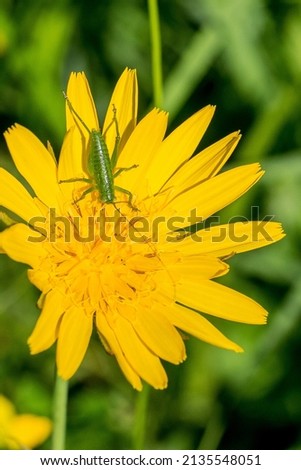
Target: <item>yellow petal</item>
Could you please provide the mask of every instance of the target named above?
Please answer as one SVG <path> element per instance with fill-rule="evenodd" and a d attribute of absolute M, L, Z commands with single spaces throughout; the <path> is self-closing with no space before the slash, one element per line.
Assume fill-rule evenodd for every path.
<path fill-rule="evenodd" d="M 234 132 L 210 146 L 208 147 L 192 158 L 175 173 L 168 182 L 168 186 L 176 186 L 179 192 L 186 190 L 186 188 L 192 187 L 207 179 L 214 177 L 224 165 L 231 155 L 236 147 L 241 137 L 240 132 Z"/>
<path fill-rule="evenodd" d="M 170 206 L 175 208 L 176 213 L 181 215 L 190 214 L 189 225 L 206 219 L 213 214 L 231 203 L 248 191 L 262 176 L 264 172 L 260 170 L 260 164 L 250 164 L 229 170 L 211 179 L 207 180 L 201 184 L 177 196 L 171 200 L 167 206 L 166 211 Z M 196 216 L 191 212 L 193 208 L 197 208 L 197 212 Z M 183 226 L 187 225 L 187 219 L 183 222 Z"/>
<path fill-rule="evenodd" d="M 274 222 L 268 222 L 264 221 L 235 222 L 235 223 L 209 227 L 196 233 L 192 236 L 190 236 L 181 241 L 175 242 L 175 247 L 183 253 L 187 254 L 202 253 L 207 253 L 219 257 L 230 256 L 235 254 L 252 250 L 274 243 L 285 237 L 281 224 Z"/>
<path fill-rule="evenodd" d="M 2 428 L 6 428 L 7 425 L 15 414 L 15 409 L 13 405 L 5 396 L 1 395 L 0 396 L 0 436 L 1 434 L 1 430 Z"/>
<path fill-rule="evenodd" d="M 109 150 L 109 154 L 112 155 L 116 141 L 116 126 L 114 121 L 115 117 L 117 119 L 118 129 L 120 136 L 120 142 L 118 148 L 119 152 L 121 152 L 126 142 L 136 126 L 138 103 L 138 89 L 136 71 L 126 68 L 119 79 L 112 94 L 105 118 L 103 128 L 103 132 Z M 116 117 L 114 113 L 114 108 L 116 111 Z"/>
<path fill-rule="evenodd" d="M 8 209 L 19 216 L 24 220 L 28 222 L 30 220 L 42 215 L 40 211 L 35 203 L 33 198 L 29 194 L 21 183 L 14 177 L 8 172 L 2 168 L 0 168 L 0 185 L 1 189 L 0 196 L 0 205 Z"/>
<path fill-rule="evenodd" d="M 146 344 L 151 351 L 156 355 L 174 364 L 179 364 L 186 358 L 185 347 L 180 335 L 162 313 L 163 306 L 161 306 L 156 303 L 146 310 L 141 309 L 137 314 L 136 319 L 132 324 L 141 341 Z"/>
<path fill-rule="evenodd" d="M 170 322 L 178 328 L 183 331 L 201 340 L 221 348 L 232 350 L 236 352 L 242 352 L 242 348 L 230 340 L 226 337 L 206 319 L 201 315 L 185 307 L 175 304 L 174 306 L 164 311 L 164 313 Z"/>
<path fill-rule="evenodd" d="M 39 199 L 49 207 L 59 208 L 58 201 L 58 187 L 55 162 L 52 156 L 46 148 L 34 134 L 23 126 L 17 124 L 8 129 L 4 134 L 7 144 L 15 164 L 19 172 L 27 181 Z"/>
<path fill-rule="evenodd" d="M 12 448 L 19 448 L 32 449 L 36 447 L 45 441 L 49 436 L 51 432 L 52 428 L 52 424 L 49 418 L 25 414 L 21 415 L 16 415 L 11 422 L 7 432 L 9 437 L 8 442 L 12 442 Z"/>
<path fill-rule="evenodd" d="M 147 174 L 147 177 L 152 193 L 156 193 L 163 187 L 165 183 L 178 167 L 190 158 L 204 134 L 213 116 L 215 108 L 212 106 L 206 106 L 185 121 L 178 127 L 165 139 L 154 157 Z"/>
<path fill-rule="evenodd" d="M 179 303 L 207 314 L 233 321 L 252 324 L 266 324 L 267 311 L 257 303 L 248 297 L 225 286 L 209 280 L 208 281 L 194 282 L 183 279 L 177 287 L 176 299 Z"/>
<path fill-rule="evenodd" d="M 29 240 L 37 240 L 41 238 L 41 235 L 24 224 L 17 224 L 8 228 L 0 234 L 0 245 L 4 251 L 8 256 L 16 261 L 26 264 L 33 267 L 39 264 L 41 258 L 45 257 L 47 253 L 44 248 L 41 242 L 32 242 Z"/>
<path fill-rule="evenodd" d="M 205 255 L 193 254 L 190 256 L 183 256 L 181 261 L 176 263 L 175 265 L 167 265 L 167 268 L 166 268 L 173 279 L 178 280 L 183 278 L 192 280 L 209 279 L 226 274 L 229 270 L 229 266 L 217 258 L 215 258 Z M 195 246 L 195 251 L 197 251 L 197 246 Z"/>
<path fill-rule="evenodd" d="M 124 355 L 122 350 L 118 342 L 114 332 L 108 323 L 105 317 L 101 312 L 97 312 L 96 317 L 96 325 L 99 334 L 102 340 L 105 339 L 105 341 L 109 346 L 109 348 L 115 356 L 118 363 L 123 373 L 127 379 L 132 385 L 135 390 L 142 391 L 142 384 L 138 374 L 134 371 Z"/>
<path fill-rule="evenodd" d="M 67 87 L 67 96 L 74 109 L 90 130 L 94 129 L 99 130 L 99 124 L 95 105 L 87 79 L 84 72 L 78 72 L 80 73 L 71 72 Z M 78 126 L 85 135 L 89 137 L 88 133 L 72 112 L 66 101 L 66 113 L 67 131 L 73 126 Z"/>
<path fill-rule="evenodd" d="M 164 369 L 161 364 L 159 359 L 143 344 L 130 323 L 119 315 L 115 316 L 113 329 L 120 345 L 127 360 L 136 373 L 156 389 L 163 389 L 167 387 L 167 377 Z"/>
<path fill-rule="evenodd" d="M 31 354 L 36 354 L 47 349 L 53 345 L 57 338 L 59 321 L 64 312 L 64 295 L 57 290 L 53 290 L 46 296 L 43 308 L 32 333 L 28 340 L 28 344 L 30 349 Z"/>
<path fill-rule="evenodd" d="M 66 119 L 67 131 L 74 127 L 73 131 L 70 136 L 66 137 L 67 141 L 65 143 L 66 147 L 62 151 L 68 151 L 65 157 L 68 162 L 64 161 L 63 166 L 66 170 L 66 174 L 67 178 L 81 178 L 87 167 L 88 149 L 90 138 L 90 134 L 70 109 L 66 101 Z M 75 73 L 71 73 L 67 87 L 67 95 L 70 102 L 76 112 L 90 131 L 94 129 L 98 130 L 99 128 L 97 113 L 94 102 L 87 79 L 84 73 Z M 72 190 L 73 183 L 65 183 L 64 190 L 69 191 L 65 186 L 69 185 Z M 60 179 L 65 179 L 61 177 L 63 174 L 62 167 L 60 170 Z"/>
<path fill-rule="evenodd" d="M 73 125 L 66 134 L 63 143 L 60 155 L 58 167 L 58 182 L 62 181 L 77 178 L 87 177 L 87 174 L 84 173 L 83 166 L 82 155 L 79 151 L 78 142 L 78 133 Z M 68 181 L 59 183 L 60 189 L 64 196 L 64 200 L 69 201 L 73 201 L 73 193 L 75 186 L 83 183 L 72 182 Z"/>
<path fill-rule="evenodd" d="M 119 155 L 117 167 L 123 167 L 128 168 L 135 164 L 139 166 L 131 170 L 123 172 L 116 180 L 116 184 L 127 189 L 130 189 L 133 193 L 137 192 L 141 200 L 144 195 L 148 194 L 148 189 L 146 185 L 141 185 L 141 179 L 144 179 L 149 166 L 163 139 L 166 131 L 168 114 L 155 108 L 149 113 L 139 122 L 130 136 L 123 150 Z"/>
<path fill-rule="evenodd" d="M 84 357 L 91 337 L 93 324 L 93 317 L 89 315 L 86 315 L 83 309 L 79 307 L 73 306 L 63 316 L 59 329 L 57 348 L 57 352 L 56 356 L 57 360 L 58 375 L 67 381 L 76 371 L 80 365 Z"/>
<path fill-rule="evenodd" d="M 45 294 L 49 292 L 50 285 L 49 287 L 49 274 L 47 270 L 39 269 L 28 269 L 27 276 L 28 274 L 28 278 L 31 283 Z"/>
<path fill-rule="evenodd" d="M 0 211 L 0 221 L 7 227 L 15 224 L 16 222 L 16 221 L 13 217 L 9 216 L 6 212 L 2 211 Z"/>

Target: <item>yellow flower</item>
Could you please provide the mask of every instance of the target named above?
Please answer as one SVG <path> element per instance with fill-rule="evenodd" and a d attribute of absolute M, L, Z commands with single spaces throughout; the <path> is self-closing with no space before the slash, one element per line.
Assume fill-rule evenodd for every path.
<path fill-rule="evenodd" d="M 30 131 L 17 124 L 4 133 L 10 152 L 18 170 L 31 187 L 30 192 L 4 169 L 0 169 L 0 204 L 24 220 L 8 228 L 0 235 L 0 248 L 12 258 L 29 265 L 29 280 L 43 292 L 38 305 L 43 310 L 28 341 L 32 354 L 43 351 L 57 342 L 57 364 L 59 376 L 69 379 L 78 368 L 85 354 L 94 324 L 106 350 L 115 356 L 125 376 L 135 389 L 142 390 L 141 378 L 159 390 L 167 387 L 167 377 L 160 359 L 176 364 L 186 359 L 182 331 L 218 347 L 242 352 L 240 347 L 227 338 L 198 312 L 234 321 L 255 324 L 265 324 L 267 312 L 252 299 L 211 280 L 227 273 L 229 268 L 224 260 L 235 254 L 264 246 L 279 240 L 284 236 L 278 223 L 266 222 L 262 228 L 255 222 L 242 222 L 203 229 L 194 234 L 186 228 L 207 218 L 245 193 L 263 174 L 258 164 L 246 165 L 218 174 L 240 140 L 239 132 L 232 133 L 191 158 L 213 116 L 214 107 L 208 106 L 197 112 L 165 138 L 168 114 L 155 108 L 137 124 L 137 85 L 135 72 L 127 69 L 123 73 L 114 90 L 102 128 L 109 154 L 113 154 L 119 136 L 117 169 L 121 169 L 115 180 L 115 204 L 103 203 L 105 191 L 100 185 L 83 197 L 83 193 L 92 186 L 88 181 L 73 181 L 89 177 L 87 162 L 90 134 L 67 105 L 67 131 L 57 167 L 50 145 L 47 149 Z M 66 94 L 75 111 L 90 129 L 100 129 L 94 103 L 85 74 L 71 74 Z M 117 188 L 123 188 L 133 195 L 127 194 Z"/>
<path fill-rule="evenodd" d="M 32 449 L 38 446 L 47 439 L 50 434 L 52 427 L 51 421 L 48 418 L 44 417 L 27 414 L 17 415 L 12 403 L 2 395 L 0 395 L 0 449 Z"/>

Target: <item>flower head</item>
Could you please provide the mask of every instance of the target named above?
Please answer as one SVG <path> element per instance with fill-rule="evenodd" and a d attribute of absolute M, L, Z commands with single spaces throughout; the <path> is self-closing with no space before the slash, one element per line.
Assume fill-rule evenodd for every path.
<path fill-rule="evenodd" d="M 84 73 L 71 74 L 67 91 L 67 131 L 57 165 L 50 147 L 46 148 L 30 131 L 17 124 L 4 133 L 10 152 L 18 170 L 31 187 L 31 193 L 4 169 L 0 169 L 1 194 L 0 203 L 23 220 L 6 229 L 0 236 L 0 249 L 14 259 L 29 265 L 29 280 L 43 292 L 38 303 L 42 311 L 29 341 L 32 354 L 43 351 L 57 341 L 57 365 L 59 374 L 66 380 L 75 373 L 84 357 L 94 325 L 106 350 L 115 356 L 123 372 L 135 389 L 142 390 L 141 378 L 159 390 L 167 387 L 167 378 L 161 359 L 177 364 L 186 358 L 181 330 L 218 347 L 238 351 L 243 350 L 219 331 L 199 312 L 233 321 L 254 324 L 265 324 L 267 312 L 253 300 L 212 280 L 227 273 L 230 267 L 224 261 L 236 253 L 251 250 L 275 242 L 284 236 L 278 223 L 266 222 L 263 230 L 254 222 L 241 222 L 194 231 L 190 229 L 245 193 L 264 173 L 257 164 L 246 165 L 218 174 L 240 140 L 240 132 L 234 132 L 192 157 L 213 116 L 214 107 L 208 106 L 197 112 L 165 138 L 168 114 L 155 108 L 137 124 L 137 85 L 135 71 L 126 69 L 115 87 L 101 131 L 105 143 L 94 149 L 90 130 L 100 130 L 94 102 Z M 108 200 L 103 178 L 109 171 L 96 165 L 103 159 L 104 144 L 115 165 L 110 188 L 114 190 L 114 200 Z"/>
<path fill-rule="evenodd" d="M 17 414 L 13 405 L 9 400 L 2 395 L 0 395 L 0 449 L 33 449 L 45 441 L 50 434 L 52 426 L 51 421 L 45 417 L 26 414 Z"/>

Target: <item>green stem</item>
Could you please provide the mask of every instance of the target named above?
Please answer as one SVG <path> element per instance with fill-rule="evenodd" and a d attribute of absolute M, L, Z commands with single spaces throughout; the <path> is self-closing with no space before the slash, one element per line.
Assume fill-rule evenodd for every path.
<path fill-rule="evenodd" d="M 65 450 L 66 422 L 67 407 L 68 393 L 68 382 L 62 379 L 57 375 L 56 380 L 54 394 L 54 400 L 53 417 L 54 425 L 52 441 L 52 450 Z"/>
<path fill-rule="evenodd" d="M 162 60 L 161 40 L 158 4 L 157 0 L 148 0 L 148 7 L 150 27 L 151 48 L 152 60 L 153 94 L 154 105 L 159 108 L 162 108 L 163 98 Z M 133 448 L 143 450 L 145 443 L 146 426 L 148 403 L 149 401 L 150 387 L 145 383 L 143 391 L 138 394 L 136 403 L 135 416 L 135 420 L 133 432 Z"/>
<path fill-rule="evenodd" d="M 158 5 L 157 0 L 148 0 L 148 8 L 149 14 L 150 28 L 152 59 L 153 92 L 154 98 L 154 102 L 155 106 L 161 108 L 163 103 L 163 91 L 162 68 L 162 59 L 161 42 L 160 25 L 159 18 Z"/>
<path fill-rule="evenodd" d="M 150 28 L 152 59 L 153 92 L 155 106 L 161 108 L 163 100 L 162 60 L 161 55 L 161 39 L 158 6 L 157 0 L 148 0 L 148 5 Z M 139 393 L 137 395 L 135 414 L 135 419 L 133 431 L 133 448 L 139 450 L 144 450 L 146 429 L 147 413 L 150 391 L 150 387 L 145 383 L 143 390 Z"/>
<path fill-rule="evenodd" d="M 145 445 L 146 424 L 147 418 L 147 413 L 150 391 L 150 387 L 146 384 L 145 384 L 142 392 L 137 393 L 137 397 L 135 413 L 135 419 L 133 431 L 133 448 L 137 450 L 143 450 Z"/>

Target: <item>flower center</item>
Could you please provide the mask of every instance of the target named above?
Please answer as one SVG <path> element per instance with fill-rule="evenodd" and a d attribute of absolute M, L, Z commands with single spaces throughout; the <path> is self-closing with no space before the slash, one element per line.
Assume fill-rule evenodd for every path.
<path fill-rule="evenodd" d="M 134 242 L 131 238 L 133 234 L 133 227 L 122 213 L 115 210 L 112 216 L 113 205 L 101 206 L 101 211 L 97 213 L 94 208 L 78 218 L 72 217 L 67 218 L 68 224 L 59 219 L 51 231 L 52 237 L 45 241 L 49 255 L 44 262 L 48 264 L 46 272 L 51 273 L 48 283 L 54 288 L 58 288 L 76 305 L 80 304 L 91 314 L 100 309 L 105 310 L 119 309 L 117 304 L 136 305 L 156 289 L 156 274 L 160 271 L 164 271 L 165 267 L 156 249 L 155 244 L 151 244 L 145 237 L 141 237 L 140 243 Z"/>

